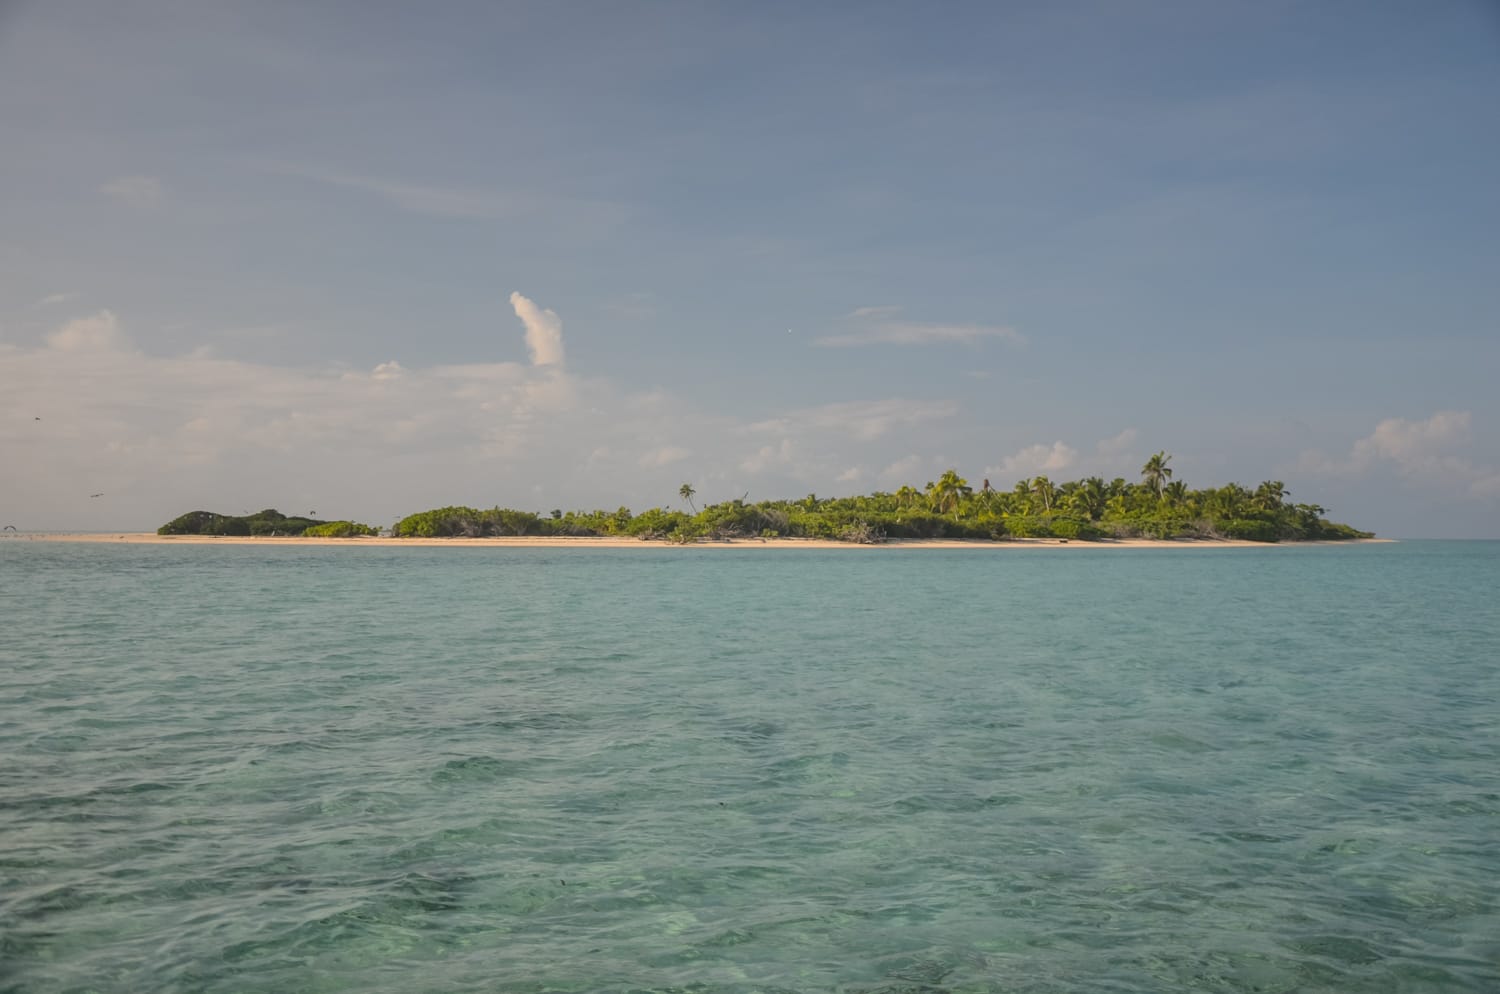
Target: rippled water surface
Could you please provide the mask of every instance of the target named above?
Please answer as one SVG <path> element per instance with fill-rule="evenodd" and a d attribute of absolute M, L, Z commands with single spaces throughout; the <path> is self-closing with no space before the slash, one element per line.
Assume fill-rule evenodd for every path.
<path fill-rule="evenodd" d="M 0 541 L 0 990 L 21 992 L 570 991 L 815 992 L 1389 992 L 1500 991 L 1500 546 L 1484 542 L 1225 550 L 910 551 L 550 550 L 104 546 Z"/>

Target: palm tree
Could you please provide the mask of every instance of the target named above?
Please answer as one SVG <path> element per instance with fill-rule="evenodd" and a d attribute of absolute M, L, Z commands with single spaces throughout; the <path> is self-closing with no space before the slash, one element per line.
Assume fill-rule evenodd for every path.
<path fill-rule="evenodd" d="M 1031 482 L 1031 492 L 1041 501 L 1044 513 L 1051 512 L 1056 493 L 1056 489 L 1045 475 L 1034 478 Z"/>
<path fill-rule="evenodd" d="M 696 492 L 690 484 L 685 482 L 679 489 L 679 496 L 683 499 L 688 502 L 695 515 L 697 509 L 693 503 L 692 499 Z"/>
<path fill-rule="evenodd" d="M 1082 513 L 1091 520 L 1098 520 L 1104 514 L 1109 496 L 1108 488 L 1102 478 L 1096 476 L 1085 479 L 1069 494 L 1068 501 L 1069 506 Z"/>
<path fill-rule="evenodd" d="M 1248 492 L 1240 485 L 1232 483 L 1211 492 L 1207 502 L 1210 513 L 1216 518 L 1231 519 L 1242 517 L 1242 506 L 1249 498 Z"/>
<path fill-rule="evenodd" d="M 1029 516 L 1031 512 L 1031 498 L 1032 492 L 1030 479 L 1022 479 L 1016 483 L 1011 493 L 1013 508 L 1022 516 Z"/>
<path fill-rule="evenodd" d="M 1257 489 L 1252 499 L 1252 503 L 1259 509 L 1267 511 L 1275 511 L 1280 509 L 1285 497 L 1289 495 L 1282 481 L 1265 481 Z"/>
<path fill-rule="evenodd" d="M 954 469 L 949 469 L 943 473 L 939 480 L 931 488 L 935 509 L 941 512 L 954 509 L 956 521 L 958 515 L 957 510 L 960 502 L 972 493 L 972 488 L 967 485 L 967 481 L 959 477 Z"/>
<path fill-rule="evenodd" d="M 1172 476 L 1172 470 L 1166 465 L 1172 457 L 1163 451 L 1159 451 L 1148 460 L 1141 471 L 1144 484 L 1156 492 L 1160 499 L 1167 480 Z"/>
<path fill-rule="evenodd" d="M 1163 489 L 1162 496 L 1163 501 L 1170 507 L 1177 507 L 1186 503 L 1188 491 L 1184 482 L 1179 479 L 1169 484 Z"/>

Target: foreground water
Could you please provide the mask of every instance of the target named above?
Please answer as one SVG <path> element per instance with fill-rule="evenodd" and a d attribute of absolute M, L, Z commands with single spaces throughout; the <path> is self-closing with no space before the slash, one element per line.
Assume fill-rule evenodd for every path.
<path fill-rule="evenodd" d="M 570 991 L 823 992 L 1493 991 L 1500 988 L 1500 545 L 1474 542 L 1244 550 L 810 552 L 138 547 L 10 542 L 0 556 L 0 990 L 21 992 Z"/>

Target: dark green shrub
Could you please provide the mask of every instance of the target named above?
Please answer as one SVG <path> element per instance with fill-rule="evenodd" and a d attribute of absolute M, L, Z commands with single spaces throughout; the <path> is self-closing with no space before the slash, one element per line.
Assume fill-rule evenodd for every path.
<path fill-rule="evenodd" d="M 1273 522 L 1256 519 L 1232 519 L 1215 522 L 1217 531 L 1226 538 L 1270 543 L 1278 541 L 1277 529 Z"/>

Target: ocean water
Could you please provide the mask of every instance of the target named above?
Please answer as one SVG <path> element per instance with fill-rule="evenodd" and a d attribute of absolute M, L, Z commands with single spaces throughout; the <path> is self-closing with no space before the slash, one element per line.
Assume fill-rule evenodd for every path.
<path fill-rule="evenodd" d="M 1496 992 L 1500 983 L 1500 543 L 1436 543 L 1229 550 L 552 550 L 106 546 L 3 540 L 0 556 L 0 992 L 882 992 Z"/>

